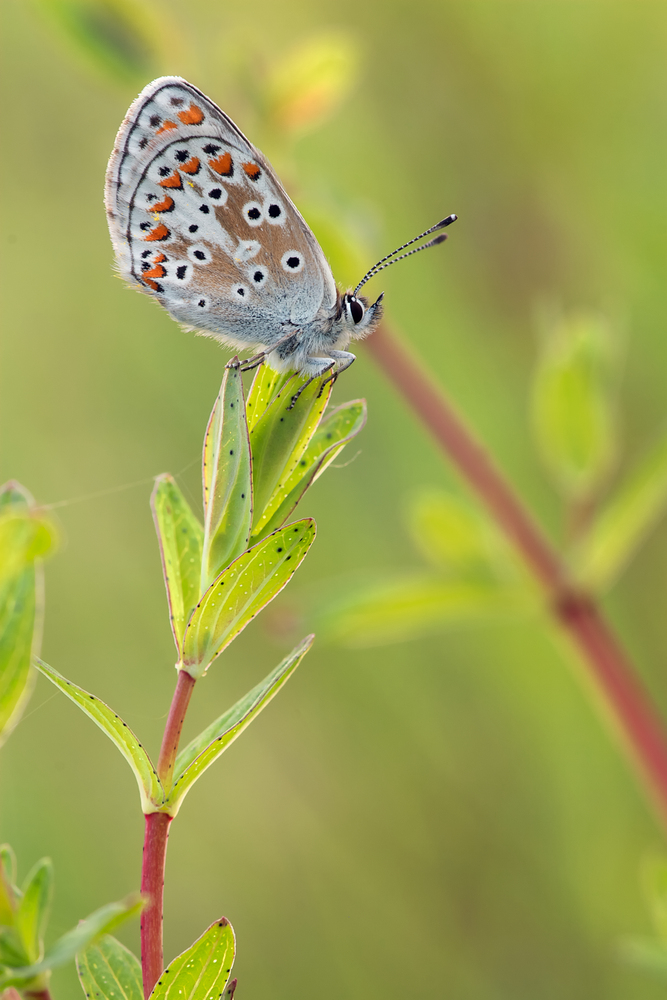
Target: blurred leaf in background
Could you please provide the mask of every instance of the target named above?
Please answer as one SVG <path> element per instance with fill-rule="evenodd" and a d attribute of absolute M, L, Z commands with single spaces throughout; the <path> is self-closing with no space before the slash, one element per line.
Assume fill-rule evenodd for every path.
<path fill-rule="evenodd" d="M 151 10 L 150 3 L 134 0 L 35 0 L 77 54 L 85 59 L 88 65 L 104 75 L 120 82 L 141 82 L 156 74 L 158 64 L 159 42 L 164 30 L 166 12 Z"/>
<path fill-rule="evenodd" d="M 532 396 L 532 418 L 539 454 L 559 490 L 573 503 L 581 503 L 594 498 L 607 479 L 617 455 L 617 431 L 615 415 L 615 352 L 610 326 L 602 315 L 590 311 L 569 314 L 544 325 L 541 354 L 534 378 Z"/>
<path fill-rule="evenodd" d="M 610 587 L 617 579 L 662 517 L 667 506 L 667 430 L 663 430 L 630 472 L 606 500 L 591 522 L 574 553 L 573 566 L 579 581 L 592 592 L 602 591 Z"/>
<path fill-rule="evenodd" d="M 622 943 L 622 956 L 629 962 L 646 971 L 654 974 L 664 981 L 667 977 L 667 862 L 664 858 L 655 856 L 646 860 L 643 866 L 642 877 L 644 893 L 649 905 L 655 934 L 654 938 L 642 937 L 633 937 Z"/>
<path fill-rule="evenodd" d="M 38 509 L 28 491 L 14 480 L 0 486 L 0 746 L 18 723 L 30 695 L 34 676 L 31 665 L 33 658 L 38 655 L 41 641 L 43 610 L 43 585 L 41 562 L 56 547 L 57 533 L 52 519 Z"/>
<path fill-rule="evenodd" d="M 282 137 L 284 142 L 318 128 L 338 111 L 357 83 L 360 64 L 360 54 L 358 42 L 353 34 L 334 31 L 312 33 L 291 48 L 271 65 L 266 77 L 264 93 L 266 124 Z"/>
<path fill-rule="evenodd" d="M 471 501 L 450 493 L 428 489 L 416 494 L 408 509 L 408 525 L 415 545 L 432 567 L 428 573 L 407 572 L 360 585 L 340 586 L 335 597 L 328 596 L 318 609 L 325 636 L 350 647 L 366 647 L 416 639 L 466 624 L 479 624 L 535 611 L 540 605 L 510 550 L 489 520 Z"/>

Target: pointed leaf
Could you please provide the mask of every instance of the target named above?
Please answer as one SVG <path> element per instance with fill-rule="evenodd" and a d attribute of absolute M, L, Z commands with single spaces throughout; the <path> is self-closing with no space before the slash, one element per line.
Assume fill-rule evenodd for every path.
<path fill-rule="evenodd" d="M 53 887 L 53 866 L 50 858 L 43 858 L 34 867 L 28 875 L 23 886 L 23 895 L 16 916 L 16 925 L 22 940 L 29 962 L 38 962 L 43 956 L 43 940 L 51 903 Z"/>
<path fill-rule="evenodd" d="M 203 538 L 203 529 L 173 478 L 168 473 L 157 477 L 151 499 L 151 506 L 159 544 L 170 614 L 171 625 L 177 649 L 180 653 L 183 635 L 187 621 L 200 595 L 200 584 Z"/>
<path fill-rule="evenodd" d="M 65 678 L 45 662 L 38 660 L 35 665 L 46 677 L 80 708 L 113 742 L 130 765 L 138 784 L 144 813 L 159 811 L 164 801 L 164 791 L 153 764 L 148 754 L 132 731 L 112 709 L 99 699 Z"/>
<path fill-rule="evenodd" d="M 349 441 L 360 432 L 366 421 L 366 400 L 354 400 L 340 406 L 324 417 L 291 474 L 285 480 L 281 492 L 275 495 L 253 527 L 252 542 L 257 541 L 282 525 L 292 513 L 306 491 L 322 474 Z"/>
<path fill-rule="evenodd" d="M 152 1000 L 219 1000 L 228 982 L 235 955 L 235 944 L 234 933 L 230 923 L 224 917 L 219 921 L 215 922 L 192 946 L 174 960 L 161 975 L 150 996 Z"/>
<path fill-rule="evenodd" d="M 323 626 L 328 637 L 351 647 L 364 647 L 417 638 L 466 623 L 497 619 L 534 610 L 534 599 L 528 590 L 494 583 L 448 581 L 436 576 L 419 576 L 411 579 L 401 578 L 376 584 L 344 596 L 337 605 L 329 604 L 323 616 Z"/>
<path fill-rule="evenodd" d="M 226 367 L 221 389 L 210 419 L 205 439 L 203 465 L 205 508 L 205 531 L 201 572 L 201 593 L 205 590 L 220 572 L 248 546 L 252 516 L 252 487 L 251 458 L 241 368 Z"/>
<path fill-rule="evenodd" d="M 38 654 L 41 637 L 42 611 L 42 585 L 41 558 L 54 548 L 57 535 L 54 525 L 39 511 L 35 509 L 33 498 L 18 482 L 11 481 L 0 486 L 0 745 L 6 739 L 19 720 L 30 695 L 34 676 L 31 670 L 31 657 Z"/>
<path fill-rule="evenodd" d="M 291 372 L 277 373 L 264 363 L 257 368 L 246 403 L 246 408 L 248 427 L 250 432 L 278 392 L 292 376 Z"/>
<path fill-rule="evenodd" d="M 171 816 L 175 816 L 187 792 L 204 771 L 219 757 L 268 704 L 293 673 L 314 641 L 312 633 L 304 639 L 265 679 L 210 725 L 183 750 L 178 755 L 174 770 L 176 778 L 164 804 Z"/>
<path fill-rule="evenodd" d="M 285 484 L 297 466 L 312 438 L 322 417 L 332 390 L 332 381 L 326 382 L 328 374 L 309 382 L 305 376 L 294 375 L 286 382 L 254 425 L 249 437 L 253 458 L 254 498 L 253 530 L 261 523 L 268 505 L 279 505 L 284 497 Z M 292 399 L 300 388 L 306 386 L 292 407 Z"/>
<path fill-rule="evenodd" d="M 31 693 L 32 687 L 31 658 L 39 651 L 42 612 L 41 599 L 38 601 L 37 581 L 41 582 L 41 567 L 30 563 L 11 576 L 0 576 L 0 744 L 7 738 L 19 720 Z M 41 586 L 38 594 L 41 598 Z"/>
<path fill-rule="evenodd" d="M 663 515 L 667 504 L 667 429 L 635 469 L 600 510 L 575 557 L 575 568 L 579 579 L 593 590 L 608 587 L 618 577 L 652 529 Z"/>
<path fill-rule="evenodd" d="M 76 955 L 77 972 L 85 995 L 91 998 L 102 998 L 102 1000 L 144 1000 L 141 964 L 134 954 L 113 936 L 105 935 L 98 941 Z"/>
<path fill-rule="evenodd" d="M 1 844 L 0 849 L 0 925 L 10 926 L 14 924 L 14 915 L 20 892 L 15 885 L 16 879 L 16 860 L 13 850 L 9 844 Z"/>
<path fill-rule="evenodd" d="M 65 934 L 51 946 L 41 961 L 28 966 L 16 968 L 3 967 L 0 971 L 0 988 L 12 985 L 29 985 L 31 981 L 72 960 L 76 954 L 101 935 L 108 933 L 129 919 L 139 914 L 144 905 L 144 900 L 137 893 L 119 902 L 110 903 L 98 909 Z"/>
<path fill-rule="evenodd" d="M 608 473 L 616 453 L 616 433 L 613 402 L 611 333 L 604 318 L 596 314 L 578 313 L 552 324 L 545 339 L 545 347 L 536 373 L 533 390 L 533 422 L 541 456 L 556 482 L 567 496 L 575 500 L 593 496 Z"/>
<path fill-rule="evenodd" d="M 187 670 L 195 679 L 203 675 L 210 664 L 246 626 L 285 586 L 305 556 L 315 537 L 316 527 L 312 519 L 307 518 L 290 524 L 273 533 L 236 559 L 211 585 L 195 608 L 185 632 L 181 668 Z"/>

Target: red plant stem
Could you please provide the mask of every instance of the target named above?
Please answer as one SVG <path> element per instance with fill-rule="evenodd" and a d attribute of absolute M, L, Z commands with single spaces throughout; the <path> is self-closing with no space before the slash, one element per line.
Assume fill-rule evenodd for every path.
<path fill-rule="evenodd" d="M 165 813 L 156 812 L 146 815 L 142 868 L 141 891 L 149 900 L 142 913 L 141 924 L 141 952 L 144 995 L 147 999 L 163 970 L 163 898 L 166 857 L 169 829 L 172 817 Z M 186 671 L 180 671 L 165 728 L 157 768 L 160 779 L 166 788 L 170 787 L 184 719 L 196 681 Z"/>
<path fill-rule="evenodd" d="M 47 988 L 37 992 L 26 992 L 25 997 L 33 998 L 31 1000 L 52 1000 L 50 992 Z"/>
<path fill-rule="evenodd" d="M 144 995 L 147 999 L 163 970 L 163 895 L 166 854 L 169 829 L 172 818 L 168 814 L 156 812 L 145 816 L 145 835 L 143 853 L 141 892 L 149 901 L 142 912 L 141 921 L 141 951 Z"/>
<path fill-rule="evenodd" d="M 175 761 L 185 716 L 196 681 L 191 675 L 184 670 L 180 670 L 175 691 L 166 723 L 157 767 L 158 775 L 164 786 L 168 787 L 171 783 Z"/>
<path fill-rule="evenodd" d="M 574 642 L 613 715 L 659 809 L 663 822 L 667 824 L 667 734 L 661 720 L 615 636 L 590 597 L 578 591 L 568 579 L 567 572 L 557 553 L 484 449 L 476 440 L 441 391 L 416 362 L 410 352 L 383 326 L 367 341 L 367 348 L 388 377 L 439 443 L 442 449 L 489 510 L 548 594 L 554 617 Z"/>

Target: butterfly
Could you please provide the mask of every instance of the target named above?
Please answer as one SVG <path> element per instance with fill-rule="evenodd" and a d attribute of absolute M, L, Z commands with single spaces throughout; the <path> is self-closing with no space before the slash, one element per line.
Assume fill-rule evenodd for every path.
<path fill-rule="evenodd" d="M 190 83 L 179 77 L 162 77 L 147 85 L 129 109 L 119 131 L 106 173 L 105 206 L 118 269 L 127 282 L 157 300 L 180 324 L 242 352 L 252 347 L 259 352 L 240 364 L 247 369 L 266 361 L 275 371 L 295 370 L 312 379 L 329 371 L 337 375 L 356 359 L 347 349 L 350 339 L 359 339 L 373 331 L 382 316 L 382 294 L 372 304 L 357 292 L 372 276 L 396 261 L 445 240 L 445 233 L 396 258 L 398 252 L 456 220 L 452 214 L 382 259 L 368 271 L 353 291 L 339 292 L 326 257 L 309 227 L 288 196 L 268 161 L 222 110 Z"/>

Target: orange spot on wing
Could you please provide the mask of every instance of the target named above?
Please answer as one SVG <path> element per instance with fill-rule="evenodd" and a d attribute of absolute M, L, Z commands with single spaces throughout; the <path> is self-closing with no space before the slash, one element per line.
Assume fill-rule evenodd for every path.
<path fill-rule="evenodd" d="M 226 152 L 213 160 L 209 160 L 210 167 L 219 174 L 223 176 L 231 176 L 233 171 L 232 158 L 230 152 Z"/>
<path fill-rule="evenodd" d="M 160 241 L 166 239 L 170 234 L 170 232 L 164 224 L 161 223 L 151 230 L 145 238 L 145 241 Z"/>
<path fill-rule="evenodd" d="M 167 273 L 165 268 L 161 264 L 157 264 L 153 268 L 142 273 L 142 276 L 144 280 L 148 278 L 157 278 L 164 277 Z"/>
<path fill-rule="evenodd" d="M 156 131 L 156 135 L 178 128 L 178 124 L 170 120 L 165 120 L 161 127 Z"/>
<path fill-rule="evenodd" d="M 169 196 L 167 196 L 160 202 L 150 206 L 149 209 L 150 212 L 167 212 L 172 210 L 174 206 L 174 200 Z"/>
<path fill-rule="evenodd" d="M 154 258 L 152 263 L 157 264 L 167 260 L 167 259 L 166 255 L 162 253 L 158 253 Z"/>
<path fill-rule="evenodd" d="M 191 104 L 188 110 L 179 112 L 177 116 L 182 123 L 188 125 L 194 124 L 195 125 L 201 124 L 204 119 L 204 114 L 198 106 Z"/>
<path fill-rule="evenodd" d="M 185 163 L 181 165 L 181 170 L 188 174 L 193 175 L 198 174 L 200 167 L 200 161 L 197 157 L 193 157 Z"/>
<path fill-rule="evenodd" d="M 153 280 L 144 278 L 142 277 L 143 282 L 146 284 L 150 287 L 155 291 L 158 291 L 159 287 L 157 283 Z"/>
<path fill-rule="evenodd" d="M 246 174 L 250 179 L 254 181 L 258 179 L 261 173 L 260 167 L 256 164 L 251 162 L 247 162 L 242 165 L 242 168 Z"/>
<path fill-rule="evenodd" d="M 182 189 L 182 181 L 179 173 L 176 169 L 173 174 L 158 182 L 163 188 Z"/>

